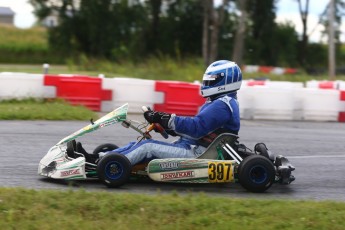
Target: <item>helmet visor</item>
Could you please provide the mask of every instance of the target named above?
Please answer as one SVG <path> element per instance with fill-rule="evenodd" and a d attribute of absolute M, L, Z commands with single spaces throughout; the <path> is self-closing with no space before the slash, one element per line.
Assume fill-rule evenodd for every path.
<path fill-rule="evenodd" d="M 203 86 L 211 86 L 215 85 L 221 81 L 224 77 L 224 73 L 219 73 L 217 74 L 204 74 L 203 79 Z"/>

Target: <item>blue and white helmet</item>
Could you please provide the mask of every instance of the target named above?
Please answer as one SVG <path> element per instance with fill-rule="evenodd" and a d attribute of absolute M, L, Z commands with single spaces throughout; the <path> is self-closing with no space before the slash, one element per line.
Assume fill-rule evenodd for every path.
<path fill-rule="evenodd" d="M 203 76 L 203 80 L 201 88 L 201 93 L 203 97 L 210 97 L 210 96 L 223 94 L 236 91 L 240 89 L 242 81 L 242 74 L 240 69 L 238 65 L 234 62 L 226 60 L 221 60 L 214 62 L 208 66 Z"/>

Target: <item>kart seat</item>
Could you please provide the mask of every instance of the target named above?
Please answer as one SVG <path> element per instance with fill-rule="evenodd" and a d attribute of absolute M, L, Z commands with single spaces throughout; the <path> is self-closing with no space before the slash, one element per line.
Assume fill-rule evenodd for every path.
<path fill-rule="evenodd" d="M 76 148 L 76 141 L 74 140 L 70 140 L 72 141 L 67 142 L 67 155 L 72 158 L 76 158 L 75 154 Z"/>
<path fill-rule="evenodd" d="M 225 152 L 220 148 L 223 144 L 227 143 L 228 144 L 233 148 L 235 147 L 235 143 L 236 143 L 239 136 L 236 135 L 231 133 L 225 133 L 221 134 L 213 140 L 213 141 L 207 148 L 204 152 L 204 153 L 200 155 L 197 159 L 221 159 L 221 157 L 219 155 L 217 148 L 222 152 L 223 158 L 224 159 L 229 159 L 229 157 L 227 153 L 223 153 Z"/>
<path fill-rule="evenodd" d="M 80 142 L 77 142 L 76 145 L 76 151 L 81 154 L 85 157 L 86 162 L 94 164 L 96 163 L 96 160 L 98 160 L 99 156 L 98 154 L 90 154 L 85 150 Z"/>

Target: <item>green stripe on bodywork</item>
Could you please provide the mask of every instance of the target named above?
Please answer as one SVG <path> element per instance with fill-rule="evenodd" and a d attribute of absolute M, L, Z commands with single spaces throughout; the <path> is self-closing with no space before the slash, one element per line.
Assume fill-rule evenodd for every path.
<path fill-rule="evenodd" d="M 93 175 L 97 175 L 97 172 L 95 171 L 89 171 L 91 172 L 86 172 L 86 175 L 93 176 Z"/>
<path fill-rule="evenodd" d="M 126 120 L 128 109 L 128 104 L 126 104 L 122 106 L 107 114 L 101 118 L 77 131 L 70 135 L 64 138 L 59 142 L 55 145 L 59 145 L 68 142 L 86 134 L 94 131 L 100 128 L 105 127 L 112 124 Z"/>
<path fill-rule="evenodd" d="M 85 179 L 84 176 L 80 175 L 71 177 L 65 178 L 62 179 L 69 180 L 81 179 Z"/>
<path fill-rule="evenodd" d="M 160 173 L 174 171 L 179 170 L 177 171 L 186 170 L 203 169 L 208 168 L 208 161 L 210 161 L 211 160 L 203 159 L 156 159 L 158 160 L 153 160 L 149 163 L 148 168 L 149 173 Z M 163 167 L 165 166 L 171 166 L 169 167 Z"/>

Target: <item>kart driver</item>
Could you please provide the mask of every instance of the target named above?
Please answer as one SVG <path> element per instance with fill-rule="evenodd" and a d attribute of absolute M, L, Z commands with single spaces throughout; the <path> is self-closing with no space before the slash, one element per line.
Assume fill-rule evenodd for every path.
<path fill-rule="evenodd" d="M 144 140 L 138 143 L 132 142 L 125 146 L 113 150 L 113 152 L 124 154 L 128 158 L 132 165 L 139 163 L 148 159 L 157 158 L 195 158 L 201 155 L 212 141 L 215 138 L 222 133 L 230 133 L 238 135 L 240 127 L 240 120 L 239 107 L 237 99 L 237 90 L 241 89 L 242 75 L 240 68 L 236 63 L 226 60 L 219 60 L 208 66 L 203 76 L 201 90 L 202 97 L 208 98 L 206 102 L 201 108 L 199 113 L 193 117 L 185 117 L 167 113 L 155 111 L 146 111 L 144 114 L 145 119 L 150 123 L 158 123 L 171 135 L 181 137 L 173 143 L 169 143 L 150 139 Z M 107 153 L 99 153 L 100 157 Z"/>

